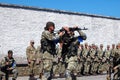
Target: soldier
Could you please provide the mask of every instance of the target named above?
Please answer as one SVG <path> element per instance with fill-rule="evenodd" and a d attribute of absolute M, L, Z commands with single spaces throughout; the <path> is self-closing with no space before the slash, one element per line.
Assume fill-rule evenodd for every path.
<path fill-rule="evenodd" d="M 8 51 L 8 56 L 4 57 L 4 59 L 2 59 L 1 64 L 1 68 L 2 66 L 1 71 L 5 73 L 5 80 L 9 80 L 9 74 L 13 73 L 13 77 L 12 80 L 16 80 L 18 75 L 18 73 L 16 67 L 16 62 L 13 57 L 13 51 L 11 50 Z"/>
<path fill-rule="evenodd" d="M 34 46 L 34 40 L 32 40 L 31 39 L 30 44 L 26 49 L 27 61 L 28 61 L 29 73 L 30 79 L 32 76 L 33 78 L 35 74 L 36 64 L 36 50 Z"/>
<path fill-rule="evenodd" d="M 107 45 L 107 49 L 105 51 L 105 56 L 104 57 L 105 61 L 104 66 L 104 70 L 108 72 L 109 70 L 110 62 L 109 61 L 111 52 L 110 49 L 110 45 Z"/>
<path fill-rule="evenodd" d="M 55 68 L 54 66 L 54 71 L 53 71 L 55 75 L 55 77 L 60 77 L 58 76 L 63 77 L 64 76 L 65 70 L 65 66 L 66 65 L 62 64 L 62 59 L 61 54 L 62 56 L 62 50 L 63 42 L 61 41 L 59 41 L 59 45 L 58 45 L 56 50 L 57 54 L 57 58 L 56 63 L 57 63 Z"/>
<path fill-rule="evenodd" d="M 114 68 L 113 67 L 114 71 L 114 74 L 113 79 L 115 80 L 119 80 L 120 78 L 120 43 L 118 43 L 117 48 L 117 50 L 115 52 L 116 64 Z"/>
<path fill-rule="evenodd" d="M 82 57 L 83 45 L 84 44 L 80 44 L 78 50 L 78 55 L 77 53 L 78 57 L 78 60 L 77 71 L 78 76 L 80 76 L 82 73 L 83 75 L 82 70 L 83 66 L 83 62 L 84 62 Z"/>
<path fill-rule="evenodd" d="M 90 67 L 91 61 L 90 63 L 91 58 L 90 60 L 90 55 L 89 51 L 92 50 L 88 47 L 88 43 L 85 43 L 85 46 L 83 54 L 84 60 L 84 68 L 85 66 L 84 70 L 84 74 L 87 75 L 89 74 Z"/>
<path fill-rule="evenodd" d="M 98 56 L 99 62 L 98 73 L 102 73 L 103 69 L 102 71 L 102 65 L 103 53 L 104 53 L 103 48 L 103 44 L 100 44 L 100 47 L 98 51 Z"/>
<path fill-rule="evenodd" d="M 69 46 L 68 47 L 67 59 L 68 57 L 67 64 L 68 64 L 66 70 L 66 74 L 65 72 L 66 76 L 66 80 L 76 80 L 76 74 L 75 76 L 74 72 L 76 69 L 77 65 L 77 61 L 78 57 L 77 56 L 79 44 L 79 39 L 78 40 L 77 37 L 76 38 L 74 32 L 70 31 L 69 28 L 68 29 L 67 34 L 69 32 L 68 36 L 69 35 L 70 44 L 68 41 Z M 84 40 L 86 40 L 86 36 L 85 33 L 81 32 L 83 31 L 77 30 L 80 36 L 78 36 L 78 38 L 80 38 L 80 37 Z M 78 28 L 76 27 L 75 27 L 73 28 Z"/>
<path fill-rule="evenodd" d="M 99 62 L 98 51 L 98 46 L 95 46 L 95 50 L 96 52 L 94 56 L 94 70 L 97 75 L 98 73 Z"/>
<path fill-rule="evenodd" d="M 43 58 L 43 53 L 41 51 L 41 46 L 42 45 L 38 46 L 36 52 L 37 50 L 36 54 L 37 52 L 36 57 L 37 55 L 36 59 L 37 57 L 37 62 L 39 65 L 39 77 L 41 80 L 43 73 L 43 60 L 42 62 Z"/>
<path fill-rule="evenodd" d="M 110 58 L 114 59 L 113 60 L 113 62 L 111 62 L 111 66 L 114 67 L 115 67 L 115 60 L 116 62 L 114 55 L 115 57 L 115 50 L 116 52 L 115 44 L 112 44 L 112 46 Z"/>
<path fill-rule="evenodd" d="M 46 25 L 45 29 L 42 33 L 41 40 L 41 47 L 43 55 L 43 63 L 44 75 L 42 76 L 42 80 L 51 80 L 51 75 L 53 63 L 53 58 L 56 54 L 56 43 L 55 43 L 58 39 L 59 41 L 60 36 L 64 35 L 63 34 L 63 32 L 61 32 L 57 35 L 54 35 L 53 33 L 55 28 L 55 24 L 52 22 L 47 22 Z"/>
<path fill-rule="evenodd" d="M 91 64 L 90 73 L 96 74 L 97 68 L 97 64 L 98 64 L 96 60 L 97 60 L 97 49 L 95 44 L 92 44 L 92 47 L 90 52 Z"/>

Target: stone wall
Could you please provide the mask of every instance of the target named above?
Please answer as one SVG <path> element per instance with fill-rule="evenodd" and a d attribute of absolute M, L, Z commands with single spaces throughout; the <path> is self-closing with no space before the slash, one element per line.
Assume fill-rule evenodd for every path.
<path fill-rule="evenodd" d="M 115 18 L 102 16 L 86 14 L 78 13 L 64 11 L 45 9 L 29 7 L 4 4 L 0 4 L 0 56 L 6 55 L 8 50 L 11 49 L 14 51 L 14 55 L 17 59 L 17 61 L 22 60 L 22 62 L 26 62 L 26 55 L 25 51 L 27 46 L 29 45 L 29 41 L 32 39 L 35 40 L 35 47 L 37 47 L 38 46 L 40 42 L 41 34 L 44 29 L 46 22 L 51 21 L 53 21 L 56 25 L 56 30 L 57 30 L 64 26 L 74 26 L 76 25 L 82 28 L 85 27 L 86 27 L 90 30 L 86 31 L 85 31 L 87 35 L 88 39 L 84 42 L 88 42 L 90 44 L 95 43 L 98 45 L 102 43 L 105 45 L 115 43 L 116 45 L 119 41 L 120 43 L 120 18 Z"/>

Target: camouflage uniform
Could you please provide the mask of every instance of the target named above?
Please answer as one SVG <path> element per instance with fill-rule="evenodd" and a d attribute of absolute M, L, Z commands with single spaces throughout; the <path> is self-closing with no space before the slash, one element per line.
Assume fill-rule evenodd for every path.
<path fill-rule="evenodd" d="M 96 62 L 97 56 L 96 55 L 97 53 L 95 44 L 92 44 L 92 48 L 90 52 L 91 62 L 92 60 L 91 67 L 91 71 L 89 72 L 94 73 L 96 73 L 97 69 L 96 66 L 97 68 L 97 60 Z"/>
<path fill-rule="evenodd" d="M 37 73 L 35 72 L 36 68 L 36 59 L 37 61 L 36 51 L 35 47 L 30 45 L 30 47 L 29 45 L 26 49 L 26 53 L 28 62 L 29 72 L 30 77 L 31 76 Z M 34 42 L 35 41 L 30 41 L 30 43 Z"/>
<path fill-rule="evenodd" d="M 1 79 L 5 80 L 5 73 L 1 71 L 1 67 L 2 67 L 0 64 L 0 80 L 3 80 Z"/>
<path fill-rule="evenodd" d="M 89 61 L 91 61 L 89 51 L 90 51 L 88 47 L 88 45 L 89 44 L 85 43 L 85 47 L 83 52 L 84 62 L 84 68 L 85 66 L 84 70 L 84 74 L 87 74 L 85 75 L 89 74 L 90 66 L 91 62 Z"/>
<path fill-rule="evenodd" d="M 68 53 L 67 57 L 68 55 L 68 60 L 67 61 L 68 65 L 66 71 L 66 79 L 64 80 L 74 80 L 72 79 L 76 80 L 76 75 L 72 72 L 76 71 L 77 63 L 78 63 L 78 59 L 77 55 L 78 53 L 78 49 L 79 45 L 78 44 L 78 40 L 73 38 L 76 38 L 72 35 L 71 35 L 73 42 L 72 40 L 70 44 L 69 42 L 70 46 L 68 47 L 68 51 L 67 55 Z M 86 40 L 86 36 L 83 32 L 79 31 L 78 30 L 79 35 L 84 37 Z"/>
<path fill-rule="evenodd" d="M 55 40 L 59 39 L 59 36 L 57 35 L 57 36 L 54 36 L 55 35 L 47 30 L 46 30 L 42 32 L 41 43 L 44 43 L 45 42 L 46 43 L 46 45 L 45 44 L 43 44 L 42 48 L 44 46 L 44 50 L 43 50 L 43 69 L 44 69 L 44 76 L 43 76 L 43 79 L 48 79 L 50 77 L 50 73 L 53 65 L 53 56 L 55 56 L 56 55 L 56 50 L 55 50 L 55 43 L 54 43 Z M 43 42 L 42 42 L 43 41 Z M 45 41 L 46 41 L 46 42 Z"/>
<path fill-rule="evenodd" d="M 65 66 L 62 62 L 61 53 L 62 55 L 62 44 L 64 43 L 59 43 L 59 44 L 56 50 L 57 54 L 57 64 L 53 72 L 55 75 L 55 77 L 59 77 L 57 76 L 63 77 L 65 72 Z"/>
<path fill-rule="evenodd" d="M 117 51 L 116 49 L 114 56 L 115 54 L 116 62 L 116 66 L 114 68 L 114 74 L 113 79 L 118 80 L 120 79 L 120 43 L 117 45 L 118 47 Z"/>
<path fill-rule="evenodd" d="M 83 62 L 84 62 L 82 57 L 83 45 L 80 45 L 78 49 L 78 55 L 77 53 L 78 57 L 78 61 L 77 70 L 78 75 L 82 74 Z"/>
<path fill-rule="evenodd" d="M 100 44 L 100 48 L 98 50 L 98 55 L 99 63 L 98 72 L 101 73 L 102 73 L 103 69 L 102 71 L 102 67 L 103 63 L 102 65 L 103 53 L 104 53 L 103 48 L 103 44 Z"/>
<path fill-rule="evenodd" d="M 116 52 L 115 45 L 116 44 L 112 44 L 112 47 L 110 57 L 111 61 L 110 59 L 111 64 L 110 62 L 112 68 L 115 67 L 115 56 L 114 58 L 115 54 L 115 50 Z"/>
<path fill-rule="evenodd" d="M 103 65 L 103 70 L 108 72 L 109 70 L 110 62 L 109 61 L 111 52 L 109 48 L 111 47 L 108 45 L 106 51 L 105 49 L 105 53 L 103 59 L 104 64 Z"/>
<path fill-rule="evenodd" d="M 4 80 L 9 80 L 9 74 L 13 73 L 13 79 L 11 80 L 16 80 L 18 75 L 18 72 L 16 68 L 16 62 L 12 56 L 11 58 L 7 56 L 6 57 L 5 56 L 3 60 L 2 58 L 1 65 L 1 71 L 5 73 L 5 77 L 6 79 Z M 9 50 L 8 53 L 9 54 L 9 51 L 10 51 L 13 52 L 10 50 Z M 2 74 L 3 74 L 3 73 L 2 72 Z"/>
<path fill-rule="evenodd" d="M 39 74 L 40 72 L 39 76 L 41 79 L 43 72 L 43 61 L 42 63 L 43 57 L 43 53 L 41 51 L 41 46 L 38 46 L 37 49 L 37 53 L 36 51 L 37 55 L 36 53 L 37 59 L 37 61 L 39 65 L 38 69 L 39 67 Z"/>

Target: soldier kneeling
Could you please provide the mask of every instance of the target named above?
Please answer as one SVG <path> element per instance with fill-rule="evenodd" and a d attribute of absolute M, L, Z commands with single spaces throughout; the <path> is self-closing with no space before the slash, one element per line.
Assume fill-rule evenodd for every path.
<path fill-rule="evenodd" d="M 18 75 L 18 73 L 16 69 L 16 62 L 13 57 L 13 51 L 11 50 L 8 51 L 8 56 L 4 57 L 4 59 L 2 59 L 1 64 L 1 71 L 5 73 L 5 80 L 9 80 L 9 74 L 13 74 L 13 76 L 12 80 L 16 80 Z"/>

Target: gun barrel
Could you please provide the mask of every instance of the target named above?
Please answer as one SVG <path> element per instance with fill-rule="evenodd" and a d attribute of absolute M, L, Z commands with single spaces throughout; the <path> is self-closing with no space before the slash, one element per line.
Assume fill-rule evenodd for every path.
<path fill-rule="evenodd" d="M 88 28 L 84 28 L 86 27 L 82 28 L 78 28 L 78 30 L 88 30 Z"/>

